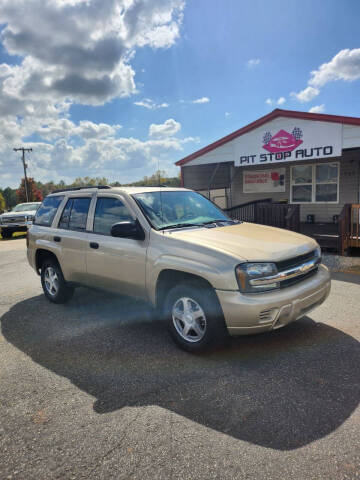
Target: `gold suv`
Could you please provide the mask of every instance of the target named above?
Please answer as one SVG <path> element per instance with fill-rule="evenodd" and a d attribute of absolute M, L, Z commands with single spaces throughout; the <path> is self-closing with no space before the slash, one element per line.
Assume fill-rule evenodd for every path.
<path fill-rule="evenodd" d="M 51 302 L 60 303 L 69 301 L 77 285 L 96 287 L 148 300 L 167 320 L 172 337 L 181 347 L 191 351 L 197 351 L 216 343 L 227 333 L 234 335 L 254 334 L 279 328 L 299 318 L 324 301 L 330 292 L 330 276 L 326 267 L 321 264 L 321 252 L 317 243 L 311 238 L 286 230 L 232 220 L 214 204 L 200 194 L 187 189 L 146 187 L 128 188 L 102 187 L 56 191 L 45 198 L 28 233 L 28 261 L 41 277 L 44 293 Z"/>

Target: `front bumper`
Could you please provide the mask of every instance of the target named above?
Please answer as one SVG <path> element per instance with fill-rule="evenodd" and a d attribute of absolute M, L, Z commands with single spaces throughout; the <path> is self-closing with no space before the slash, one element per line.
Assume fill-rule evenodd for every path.
<path fill-rule="evenodd" d="M 242 335 L 259 333 L 279 328 L 303 316 L 311 310 L 322 303 L 328 296 L 331 288 L 330 275 L 328 270 L 324 265 L 320 265 L 317 273 L 308 279 L 293 286 L 276 291 L 260 294 L 243 294 L 238 291 L 230 291 L 216 290 L 224 315 L 225 320 L 228 330 L 231 335 Z"/>
<path fill-rule="evenodd" d="M 0 223 L 0 232 L 2 229 L 11 230 L 15 232 L 16 232 L 20 230 L 27 230 L 28 226 L 29 226 L 29 222 L 21 222 L 17 223 L 13 222 L 15 223 Z"/>

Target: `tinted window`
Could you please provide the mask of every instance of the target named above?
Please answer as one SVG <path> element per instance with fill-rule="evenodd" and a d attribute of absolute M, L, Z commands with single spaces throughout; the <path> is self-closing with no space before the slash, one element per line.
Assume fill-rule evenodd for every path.
<path fill-rule="evenodd" d="M 131 221 L 134 219 L 130 214 L 127 208 L 119 199 L 107 197 L 99 198 L 97 201 L 95 212 L 93 229 L 94 233 L 98 233 L 110 235 L 111 227 L 116 223 L 123 221 Z"/>
<path fill-rule="evenodd" d="M 84 198 L 75 198 L 69 199 L 64 209 L 59 222 L 58 228 L 68 229 L 75 230 L 86 230 L 86 225 L 88 212 L 91 200 L 91 198 L 82 197 Z"/>
<path fill-rule="evenodd" d="M 90 204 L 91 198 L 75 198 L 72 205 L 69 224 L 69 229 L 78 230 L 85 230 L 86 228 L 87 217 Z"/>
<path fill-rule="evenodd" d="M 38 225 L 47 226 L 51 226 L 53 220 L 57 210 L 60 204 L 64 197 L 65 196 L 52 196 L 44 199 L 44 200 L 37 212 L 35 217 L 34 224 Z"/>
<path fill-rule="evenodd" d="M 69 226 L 69 222 L 71 209 L 73 201 L 73 199 L 69 199 L 62 213 L 59 223 L 58 228 L 67 229 Z"/>

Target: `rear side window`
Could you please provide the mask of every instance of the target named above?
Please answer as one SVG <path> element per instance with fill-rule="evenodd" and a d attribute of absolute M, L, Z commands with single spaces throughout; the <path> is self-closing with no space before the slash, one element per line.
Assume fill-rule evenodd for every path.
<path fill-rule="evenodd" d="M 52 196 L 45 198 L 41 205 L 37 211 L 34 221 L 35 226 L 36 225 L 46 226 L 50 227 L 55 216 L 57 210 L 64 197 L 65 196 Z"/>
<path fill-rule="evenodd" d="M 58 228 L 74 230 L 82 231 L 86 231 L 86 226 L 89 207 L 90 206 L 91 198 L 83 197 L 81 198 L 73 198 L 69 199 L 62 213 L 59 223 Z"/>
<path fill-rule="evenodd" d="M 93 232 L 108 235 L 110 235 L 111 227 L 116 223 L 124 221 L 132 221 L 133 219 L 127 208 L 122 201 L 116 198 L 104 197 L 97 200 L 94 218 Z"/>

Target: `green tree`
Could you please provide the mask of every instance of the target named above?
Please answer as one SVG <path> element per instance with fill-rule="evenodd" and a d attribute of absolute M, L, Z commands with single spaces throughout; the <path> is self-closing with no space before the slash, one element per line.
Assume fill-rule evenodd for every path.
<path fill-rule="evenodd" d="M 0 191 L 0 213 L 3 213 L 5 209 L 6 206 L 4 197 L 2 193 Z"/>
<path fill-rule="evenodd" d="M 16 190 L 9 188 L 11 187 L 6 187 L 3 191 L 3 196 L 5 200 L 7 210 L 8 209 L 10 209 L 14 207 L 17 203 L 16 194 Z"/>
<path fill-rule="evenodd" d="M 108 185 L 108 179 L 104 177 L 94 177 L 94 178 L 86 176 L 87 177 L 80 177 L 76 178 L 74 182 L 70 185 L 73 187 L 82 187 L 91 186 L 104 185 Z"/>
<path fill-rule="evenodd" d="M 145 175 L 142 180 L 127 184 L 130 186 L 155 186 L 164 185 L 174 187 L 179 187 L 181 183 L 180 176 L 174 177 L 168 177 L 166 171 L 162 170 L 159 170 L 149 177 Z"/>

